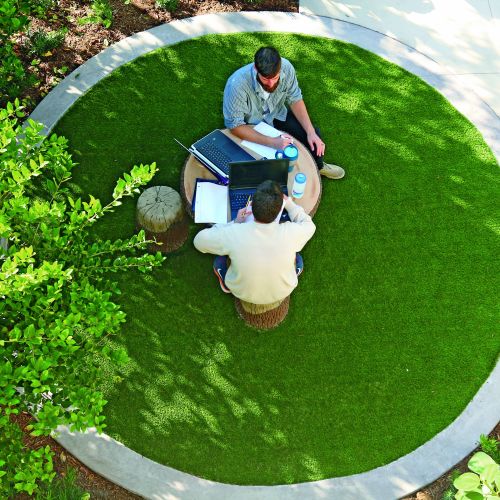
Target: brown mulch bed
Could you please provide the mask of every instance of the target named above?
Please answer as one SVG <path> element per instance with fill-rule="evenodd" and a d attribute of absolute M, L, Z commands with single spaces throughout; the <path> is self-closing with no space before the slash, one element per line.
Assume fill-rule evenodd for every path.
<path fill-rule="evenodd" d="M 27 447 L 35 449 L 49 445 L 54 453 L 53 461 L 54 465 L 54 469 L 59 477 L 64 477 L 67 473 L 68 469 L 72 468 L 76 470 L 76 484 L 86 491 L 90 493 L 92 499 L 102 499 L 133 500 L 142 498 L 105 479 L 101 476 L 95 473 L 70 454 L 52 438 L 47 436 L 33 437 L 24 429 L 32 422 L 33 417 L 25 412 L 19 415 L 11 417 L 20 427 L 24 433 L 24 442 Z M 26 495 L 17 495 L 16 500 L 22 500 L 30 498 Z"/>

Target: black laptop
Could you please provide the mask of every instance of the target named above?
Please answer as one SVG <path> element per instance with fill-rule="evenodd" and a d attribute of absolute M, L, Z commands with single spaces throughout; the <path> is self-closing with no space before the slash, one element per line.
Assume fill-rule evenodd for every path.
<path fill-rule="evenodd" d="M 229 164 L 232 162 L 254 161 L 254 157 L 249 154 L 240 146 L 219 130 L 217 129 L 195 142 L 191 147 L 195 156 L 200 157 L 214 169 L 220 176 L 229 178 Z"/>
<path fill-rule="evenodd" d="M 240 162 L 231 162 L 229 165 L 229 200 L 231 212 L 231 221 L 236 217 L 238 210 L 246 206 L 249 198 L 254 194 L 257 186 L 265 180 L 274 180 L 279 184 L 281 189 L 284 194 L 288 194 L 287 188 L 289 160 L 285 159 L 269 159 Z"/>

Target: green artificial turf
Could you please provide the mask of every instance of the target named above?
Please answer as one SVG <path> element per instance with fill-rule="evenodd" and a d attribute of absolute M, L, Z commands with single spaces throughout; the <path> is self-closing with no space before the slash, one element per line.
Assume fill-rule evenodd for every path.
<path fill-rule="evenodd" d="M 178 189 L 185 152 L 172 141 L 174 136 L 187 145 L 222 124 L 222 92 L 228 75 L 251 59 L 258 46 L 272 44 L 295 65 L 306 103 L 327 144 L 326 159 L 344 166 L 348 174 L 343 181 L 324 180 L 322 201 L 315 219 L 318 230 L 303 252 L 305 268 L 285 322 L 275 330 L 263 333 L 247 328 L 237 316 L 232 298 L 222 293 L 211 269 L 212 257 L 194 251 L 191 239 L 198 229 L 193 223 L 190 240 L 151 275 L 129 273 L 119 277 L 122 293 L 120 301 L 129 318 L 116 342 L 127 347 L 132 360 L 122 378 L 106 386 L 108 433 L 136 451 L 158 462 L 213 480 L 243 484 L 271 484 L 301 482 L 357 473 L 383 465 L 417 448 L 455 420 L 493 369 L 499 352 L 499 167 L 477 130 L 440 95 L 415 76 L 360 48 L 333 40 L 295 35 L 255 33 L 205 37 L 153 52 L 117 70 L 77 101 L 57 126 L 57 132 L 67 137 L 79 167 L 74 171 L 74 188 L 108 201 L 118 175 L 135 164 L 156 161 L 160 170 L 152 184 L 165 184 Z M 108 238 L 128 236 L 134 230 L 135 200 L 130 200 L 97 229 Z"/>

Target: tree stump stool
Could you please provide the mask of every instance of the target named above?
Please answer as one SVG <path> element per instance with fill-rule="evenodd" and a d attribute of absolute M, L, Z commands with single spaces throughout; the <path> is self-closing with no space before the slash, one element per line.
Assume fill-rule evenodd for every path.
<path fill-rule="evenodd" d="M 158 251 L 165 252 L 171 252 L 176 250 L 182 246 L 187 239 L 189 231 L 189 224 L 188 219 L 183 208 L 181 197 L 174 189 L 166 186 L 157 186 L 146 189 L 140 196 L 137 203 L 137 227 L 145 230 L 146 238 L 151 240 L 154 239 L 160 244 L 153 243 L 148 246 L 148 250 L 154 253 Z"/>
<path fill-rule="evenodd" d="M 272 304 L 258 305 L 243 301 L 237 298 L 235 300 L 236 309 L 240 317 L 244 320 L 246 324 L 255 328 L 265 330 L 273 328 L 277 326 L 286 318 L 289 308 L 289 302 L 290 298 L 288 295 L 284 300 L 276 302 Z"/>

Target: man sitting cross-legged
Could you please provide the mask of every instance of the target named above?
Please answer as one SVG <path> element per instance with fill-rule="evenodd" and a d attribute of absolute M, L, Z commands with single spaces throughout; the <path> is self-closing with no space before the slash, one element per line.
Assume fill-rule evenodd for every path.
<path fill-rule="evenodd" d="M 223 110 L 225 125 L 233 134 L 242 139 L 268 146 L 275 149 L 283 149 L 296 138 L 308 148 L 314 159 L 320 174 L 328 178 L 339 179 L 344 178 L 345 170 L 339 166 L 324 162 L 325 144 L 321 138 L 319 129 L 312 124 L 297 79 L 294 67 L 287 59 L 281 57 L 278 51 L 273 47 L 261 47 L 254 56 L 254 62 L 242 67 L 230 76 L 225 87 L 223 99 Z M 261 120 L 284 132 L 281 136 L 272 138 L 261 134 L 248 125 L 258 124 Z"/>
<path fill-rule="evenodd" d="M 194 245 L 199 251 L 218 255 L 214 262 L 214 270 L 220 281 L 221 288 L 227 293 L 231 293 L 243 301 L 255 304 L 271 304 L 285 299 L 298 284 L 297 276 L 302 272 L 303 266 L 299 252 L 313 235 L 316 228 L 310 216 L 305 213 L 303 209 L 282 193 L 278 184 L 272 181 L 265 181 L 258 186 L 252 201 L 252 209 L 254 220 L 245 223 L 247 209 L 241 208 L 235 221 L 225 224 L 219 224 L 199 232 L 194 240 Z M 284 207 L 288 212 L 291 221 L 279 224 L 276 220 L 285 200 Z"/>

